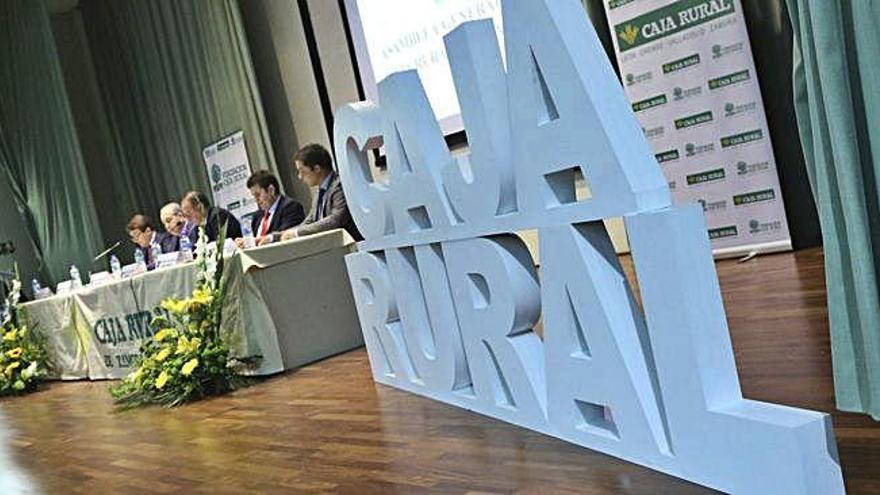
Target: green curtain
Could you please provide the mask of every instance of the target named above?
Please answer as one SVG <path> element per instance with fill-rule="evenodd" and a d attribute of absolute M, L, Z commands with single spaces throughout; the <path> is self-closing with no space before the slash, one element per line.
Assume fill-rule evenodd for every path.
<path fill-rule="evenodd" d="M 880 91 L 880 3 L 858 0 L 787 0 L 795 36 L 794 59 L 794 86 L 797 117 L 812 189 L 819 210 L 825 254 L 833 368 L 837 403 L 841 410 L 867 413 L 880 421 L 880 243 Z"/>
<path fill-rule="evenodd" d="M 232 0 L 82 0 L 80 6 L 113 143 L 111 170 L 107 177 L 122 199 L 120 207 L 128 214 L 142 211 L 156 218 L 158 208 L 168 200 L 178 199 L 185 190 L 198 189 L 210 194 L 208 179 L 201 153 L 205 146 L 238 130 L 243 129 L 252 169 L 276 169 L 237 1 Z"/>
<path fill-rule="evenodd" d="M 91 259 L 101 247 L 101 235 L 72 118 L 44 1 L 22 0 L 3 0 L 0 4 L 0 170 L 6 177 L 34 248 L 44 281 L 53 282 L 68 278 L 68 269 L 71 262 L 77 264 L 84 275 L 93 268 Z"/>

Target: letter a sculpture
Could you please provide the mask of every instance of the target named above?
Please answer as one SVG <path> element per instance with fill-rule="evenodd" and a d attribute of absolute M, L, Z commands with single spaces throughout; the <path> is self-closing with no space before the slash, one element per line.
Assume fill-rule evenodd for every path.
<path fill-rule="evenodd" d="M 672 206 L 668 187 L 579 0 L 502 0 L 506 69 L 490 19 L 464 23 L 444 38 L 470 147 L 466 158 L 451 157 L 416 71 L 397 72 L 379 83 L 379 102 L 349 104 L 337 110 L 334 136 L 340 174 L 354 219 L 366 239 L 346 261 L 375 381 L 493 417 L 722 491 L 740 494 L 838 494 L 844 491 L 831 422 L 825 414 L 743 399 L 702 211 L 698 206 Z M 641 292 L 641 307 L 635 300 L 602 221 L 611 217 L 624 217 Z M 374 179 L 367 153 L 383 145 L 388 159 L 387 180 Z M 540 275 L 526 246 L 514 232 L 530 229 L 538 231 L 541 257 Z M 542 317 L 543 339 L 532 330 Z"/>

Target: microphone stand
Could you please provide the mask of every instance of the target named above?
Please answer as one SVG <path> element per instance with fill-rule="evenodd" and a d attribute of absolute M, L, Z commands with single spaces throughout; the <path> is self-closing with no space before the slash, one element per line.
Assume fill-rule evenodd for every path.
<path fill-rule="evenodd" d="M 93 260 L 93 264 L 92 269 L 96 266 L 97 262 L 101 260 L 122 245 L 122 241 L 118 241 L 96 256 Z M 91 269 L 88 274 L 88 278 L 91 280 L 92 273 Z M 99 272 L 104 271 L 102 266 L 96 271 Z"/>
<path fill-rule="evenodd" d="M 108 255 L 109 254 L 121 245 L 122 241 L 117 241 L 117 242 L 107 249 L 96 256 L 93 260 L 93 262 L 97 262 Z"/>

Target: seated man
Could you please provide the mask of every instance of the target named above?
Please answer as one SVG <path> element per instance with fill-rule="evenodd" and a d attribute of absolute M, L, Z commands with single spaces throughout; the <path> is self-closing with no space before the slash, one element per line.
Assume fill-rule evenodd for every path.
<path fill-rule="evenodd" d="M 140 214 L 135 214 L 127 224 L 127 230 L 129 237 L 136 246 L 135 249 L 141 251 L 148 268 L 152 270 L 157 260 L 153 259 L 152 248 L 155 245 L 162 246 L 166 234 L 155 231 L 151 220 L 148 216 Z"/>
<path fill-rule="evenodd" d="M 309 144 L 299 150 L 294 156 L 295 165 L 299 178 L 311 187 L 318 187 L 318 191 L 309 214 L 303 223 L 298 226 L 283 232 L 280 236 L 276 235 L 273 240 L 279 239 L 285 240 L 340 228 L 345 229 L 354 239 L 359 241 L 363 239 L 352 219 L 338 174 L 333 169 L 332 158 L 328 150 L 318 144 Z"/>
<path fill-rule="evenodd" d="M 229 211 L 219 207 L 211 206 L 210 201 L 203 192 L 191 191 L 185 194 L 181 202 L 181 206 L 184 216 L 192 225 L 204 228 L 206 237 L 210 243 L 216 241 L 222 225 L 227 224 L 226 239 L 236 239 L 242 237 L 240 223 Z"/>
<path fill-rule="evenodd" d="M 278 179 L 268 171 L 262 170 L 254 173 L 247 181 L 247 185 L 260 210 L 252 215 L 251 220 L 252 231 L 258 243 L 269 234 L 286 230 L 302 223 L 305 217 L 304 209 L 300 203 L 280 193 L 280 187 Z M 241 248 L 244 239 L 235 239 Z"/>
<path fill-rule="evenodd" d="M 186 219 L 179 204 L 175 202 L 171 202 L 160 208 L 160 219 L 166 230 L 166 234 L 161 242 L 162 253 L 176 252 L 180 250 L 180 241 L 181 235 L 184 235 L 184 228 L 187 223 Z M 191 232 L 186 233 L 191 242 L 192 248 L 196 247 L 194 238 L 197 233 L 197 229 L 191 229 Z"/>

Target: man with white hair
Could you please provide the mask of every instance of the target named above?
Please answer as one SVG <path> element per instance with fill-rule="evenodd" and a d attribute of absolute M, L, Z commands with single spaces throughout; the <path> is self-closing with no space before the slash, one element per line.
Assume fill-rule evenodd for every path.
<path fill-rule="evenodd" d="M 159 217 L 165 228 L 167 235 L 162 239 L 161 248 L 164 253 L 175 252 L 180 249 L 180 241 L 181 235 L 184 235 L 184 228 L 187 222 L 179 203 L 175 202 L 169 202 L 160 209 Z M 197 239 L 197 235 L 198 229 L 192 228 L 186 234 L 190 240 L 192 245 L 195 246 Z"/>

